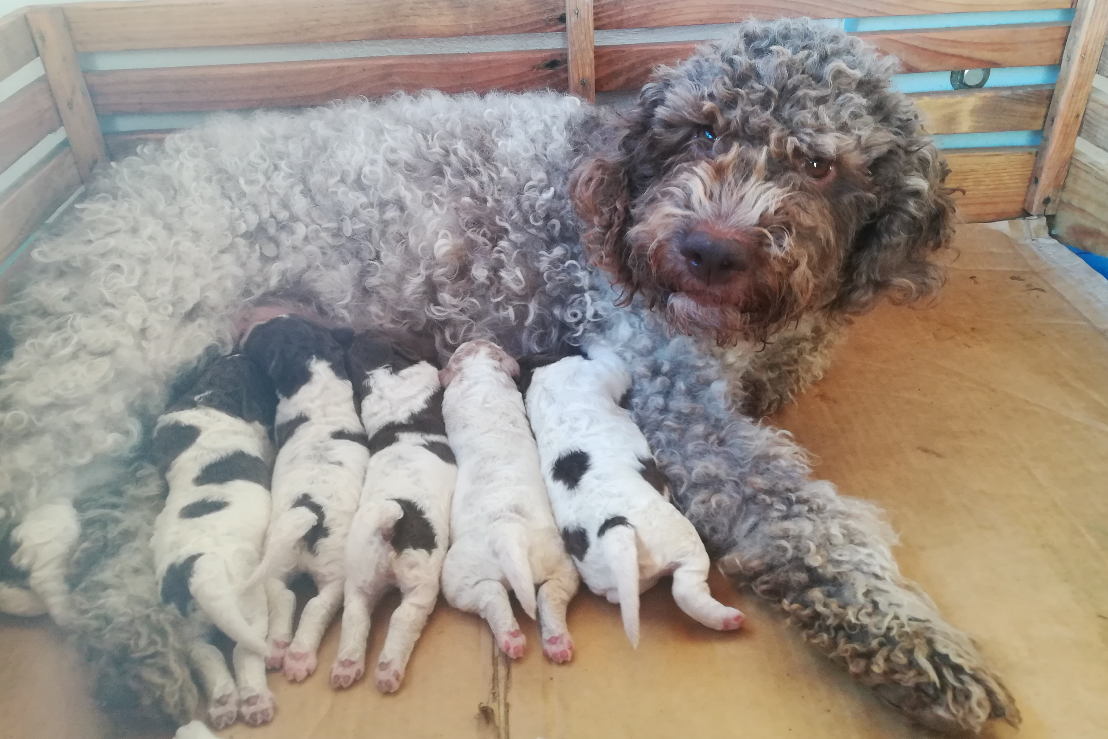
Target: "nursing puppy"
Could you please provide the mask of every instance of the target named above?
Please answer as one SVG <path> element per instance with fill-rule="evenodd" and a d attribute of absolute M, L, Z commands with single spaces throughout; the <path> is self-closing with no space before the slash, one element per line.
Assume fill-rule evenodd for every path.
<path fill-rule="evenodd" d="M 567 605 L 578 588 L 578 574 L 565 550 L 547 500 L 534 438 L 528 424 L 523 399 L 512 378 L 520 373 L 517 362 L 496 345 L 485 341 L 471 341 L 458 348 L 440 375 L 444 386 L 443 413 L 448 439 L 458 461 L 458 477 L 451 512 L 451 545 L 444 564 L 442 588 L 448 602 L 457 609 L 480 614 L 488 623 L 500 648 L 512 659 L 522 656 L 526 643 L 512 611 L 505 584 L 509 584 L 527 615 L 539 619 L 544 655 L 558 663 L 571 659 L 573 646 L 565 621 Z"/>
<path fill-rule="evenodd" d="M 739 629 L 744 614 L 713 599 L 706 584 L 710 560 L 694 527 L 670 502 L 665 478 L 655 462 L 646 439 L 619 401 L 632 385 L 627 367 L 611 349 L 596 347 L 586 357 L 574 356 L 534 369 L 526 395 L 526 407 L 537 442 L 542 469 L 557 525 L 585 583 L 594 592 L 620 605 L 625 632 L 634 647 L 639 642 L 639 594 L 653 586 L 660 577 L 673 574 L 673 596 L 678 606 L 695 620 L 715 630 Z"/>
<path fill-rule="evenodd" d="M 449 541 L 450 505 L 457 472 L 454 456 L 448 445 L 442 414 L 442 390 L 436 366 L 396 351 L 392 345 L 367 333 L 355 336 L 347 352 L 347 367 L 356 389 L 363 394 L 360 410 L 371 454 L 360 502 L 347 542 L 345 598 L 340 648 L 330 676 L 333 687 L 347 688 L 363 675 L 370 616 L 379 599 L 392 587 L 399 587 L 403 598 L 390 619 L 386 640 L 377 663 L 376 684 L 380 692 L 393 693 L 402 680 L 409 657 L 437 601 L 442 567 Z"/>
<path fill-rule="evenodd" d="M 274 382 L 278 395 L 275 430 L 277 452 L 272 485 L 273 506 L 264 557 L 250 582 L 264 581 L 270 608 L 270 656 L 268 664 L 273 670 L 282 668 L 288 680 L 301 681 L 315 670 L 319 642 L 343 600 L 346 537 L 358 503 L 369 457 L 365 434 L 356 410 L 353 389 L 345 368 L 343 349 L 328 330 L 300 316 L 279 316 L 248 329 L 243 351 L 256 360 Z M 294 638 L 292 625 L 296 598 L 284 581 L 293 572 L 308 572 L 319 591 L 304 607 Z"/>
<path fill-rule="evenodd" d="M 270 507 L 269 486 L 274 454 L 268 430 L 274 419 L 276 396 L 271 382 L 255 363 L 240 354 L 217 359 L 200 377 L 195 385 L 157 420 L 153 442 L 154 457 L 169 486 L 165 507 L 155 520 L 151 543 L 162 600 L 190 618 L 194 631 L 189 655 L 209 697 L 209 721 L 218 729 L 234 723 L 237 714 L 253 726 L 272 720 L 275 700 L 266 685 L 267 598 L 262 585 L 243 586 L 260 561 Z M 209 640 L 216 636 L 213 625 L 236 643 L 233 652 L 234 676 L 229 672 L 223 653 Z"/>

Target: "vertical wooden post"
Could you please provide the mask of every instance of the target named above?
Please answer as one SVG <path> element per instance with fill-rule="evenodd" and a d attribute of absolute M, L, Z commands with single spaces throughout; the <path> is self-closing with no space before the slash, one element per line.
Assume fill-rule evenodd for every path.
<path fill-rule="evenodd" d="M 1068 170 L 1082 118 L 1090 93 L 1095 72 L 1108 29 L 1108 0 L 1078 0 L 1075 16 L 1067 39 L 1058 81 L 1046 119 L 1043 140 L 1038 152 L 1024 206 L 1032 215 L 1052 214 L 1056 212 L 1059 198 Z"/>
<path fill-rule="evenodd" d="M 593 0 L 566 0 L 566 24 L 568 43 L 568 60 L 569 92 L 583 98 L 590 103 L 595 101 L 594 25 L 593 16 Z"/>
<path fill-rule="evenodd" d="M 57 7 L 28 9 L 26 18 L 43 64 L 50 87 L 82 179 L 87 184 L 96 165 L 108 161 L 103 138 L 72 40 L 63 10 Z"/>

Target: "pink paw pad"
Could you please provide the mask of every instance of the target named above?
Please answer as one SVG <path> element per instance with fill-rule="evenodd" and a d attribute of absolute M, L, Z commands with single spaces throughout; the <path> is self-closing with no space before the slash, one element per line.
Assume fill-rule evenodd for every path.
<path fill-rule="evenodd" d="M 393 693 L 398 689 L 403 677 L 403 672 L 393 668 L 390 661 L 384 661 L 377 664 L 376 675 L 376 685 L 379 691 L 383 693 Z"/>
<path fill-rule="evenodd" d="M 294 682 L 298 682 L 304 680 L 315 671 L 316 665 L 316 655 L 313 653 L 293 650 L 289 652 L 285 655 L 283 666 L 284 673 L 287 679 Z"/>
<path fill-rule="evenodd" d="M 572 640 L 568 634 L 561 634 L 549 637 L 545 641 L 543 647 L 544 654 L 552 661 L 560 664 L 570 661 L 573 655 L 573 644 Z"/>
<path fill-rule="evenodd" d="M 364 660 L 343 659 L 336 661 L 331 670 L 330 680 L 332 687 L 339 689 L 348 688 L 364 675 Z"/>
<path fill-rule="evenodd" d="M 741 612 L 735 611 L 734 614 L 725 618 L 722 623 L 720 629 L 725 631 L 736 630 L 740 628 L 746 618 Z"/>
<path fill-rule="evenodd" d="M 283 641 L 275 640 L 270 643 L 270 653 L 266 660 L 266 668 L 273 671 L 282 669 L 286 649 L 290 646 L 288 641 Z"/>
<path fill-rule="evenodd" d="M 237 697 L 233 691 L 224 695 L 212 699 L 208 709 L 208 719 L 213 729 L 220 730 L 227 728 L 234 724 L 238 716 Z"/>
<path fill-rule="evenodd" d="M 273 719 L 275 712 L 275 698 L 268 690 L 241 699 L 239 705 L 239 713 L 243 721 L 250 726 L 259 726 L 269 723 Z"/>
<path fill-rule="evenodd" d="M 504 653 L 512 659 L 518 659 L 523 655 L 527 641 L 518 628 L 504 635 L 499 641 L 499 644 Z"/>

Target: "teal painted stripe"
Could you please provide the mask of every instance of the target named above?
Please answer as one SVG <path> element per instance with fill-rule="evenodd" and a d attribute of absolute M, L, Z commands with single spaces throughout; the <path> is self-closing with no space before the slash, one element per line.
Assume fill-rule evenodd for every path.
<path fill-rule="evenodd" d="M 927 15 L 876 17 L 843 19 L 843 29 L 850 32 L 905 30 L 924 28 L 944 28 L 991 25 L 1055 22 L 1071 22 L 1076 12 L 1072 9 L 1053 9 L 1047 10 L 975 12 Z"/>
<path fill-rule="evenodd" d="M 1021 146 L 1038 146 L 1042 139 L 1042 131 L 1010 131 L 1006 132 L 949 134 L 933 136 L 936 146 L 942 149 L 982 148 Z"/>
<path fill-rule="evenodd" d="M 1000 68 L 992 69 L 985 87 L 990 88 L 1046 84 L 1056 84 L 1060 66 L 1047 66 Z M 937 91 L 948 91 L 952 89 L 950 82 L 950 72 L 943 71 L 893 75 L 893 84 L 896 89 L 905 93 Z"/>

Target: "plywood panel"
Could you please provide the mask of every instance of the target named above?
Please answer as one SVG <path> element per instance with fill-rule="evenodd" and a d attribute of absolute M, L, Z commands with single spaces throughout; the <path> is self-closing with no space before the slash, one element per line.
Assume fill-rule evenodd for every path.
<path fill-rule="evenodd" d="M 427 55 L 136 70 L 121 70 L 87 73 L 87 80 L 93 101 L 100 114 L 194 111 L 316 105 L 356 95 L 375 97 L 398 90 L 411 91 L 434 88 L 449 92 L 548 88 L 566 91 L 566 52 L 557 50 L 438 55 Z"/>
<path fill-rule="evenodd" d="M 481 0 L 480 5 L 454 0 L 313 0 L 154 0 L 73 4 L 65 7 L 78 51 L 97 51 L 239 45 L 333 42 L 373 39 L 418 38 L 559 31 L 564 29 L 564 0 Z"/>
<path fill-rule="evenodd" d="M 0 18 L 0 81 L 30 62 L 38 55 L 30 34 L 23 11 L 17 11 Z"/>
<path fill-rule="evenodd" d="M 1058 238 L 1067 244 L 1108 256 L 1108 152 L 1079 136 L 1076 143 L 1074 155 L 1061 196 L 1061 201 L 1055 221 Z"/>
<path fill-rule="evenodd" d="M 42 162 L 14 183 L 0 199 L 0 223 L 3 227 L 0 231 L 0 263 L 8 257 L 55 211 L 80 187 L 81 183 L 76 161 L 67 143 L 63 142 Z"/>
<path fill-rule="evenodd" d="M 57 130 L 62 125 L 48 83 L 39 78 L 0 103 L 0 171 L 4 170 L 38 143 L 47 135 Z"/>
<path fill-rule="evenodd" d="M 1029 86 L 910 94 L 923 117 L 925 127 L 933 134 L 972 133 L 1018 130 L 1038 130 L 1042 128 L 1053 91 L 1053 85 Z"/>
<path fill-rule="evenodd" d="M 951 150 L 944 153 L 952 172 L 946 181 L 949 187 L 962 189 L 965 193 L 955 193 L 959 214 L 965 222 L 987 222 L 1023 216 L 1023 201 L 1030 179 L 1036 150 L 1031 147 L 1004 147 L 992 149 Z"/>
<path fill-rule="evenodd" d="M 1079 132 L 1079 137 L 1102 149 L 1108 150 L 1108 78 L 1098 75 L 1094 76 L 1092 90 L 1084 114 Z"/>

